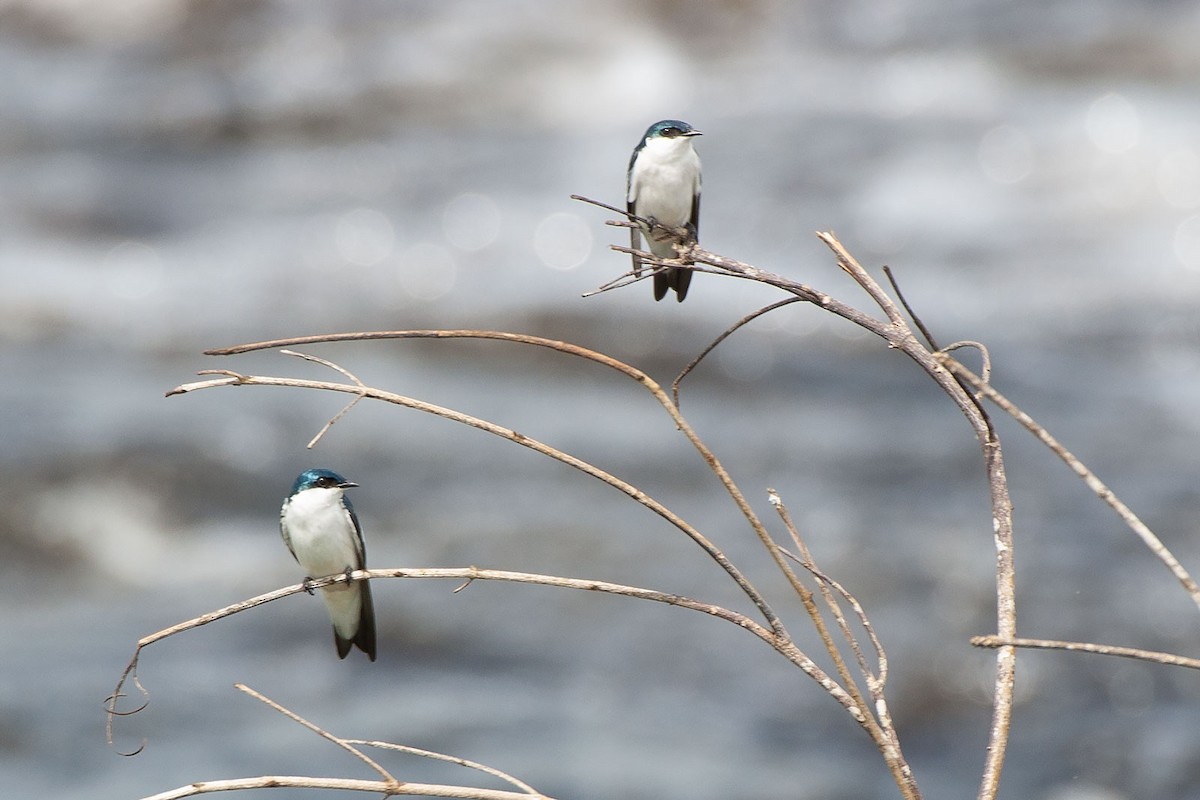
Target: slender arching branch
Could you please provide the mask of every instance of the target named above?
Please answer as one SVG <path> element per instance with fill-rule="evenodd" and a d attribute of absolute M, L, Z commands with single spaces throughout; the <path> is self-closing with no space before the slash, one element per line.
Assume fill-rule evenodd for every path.
<path fill-rule="evenodd" d="M 798 667 L 821 686 L 861 725 L 869 729 L 871 717 L 841 686 L 789 639 L 739 612 L 677 594 L 597 580 L 471 567 L 461 568 L 405 568 L 358 570 L 317 578 L 260 595 L 177 624 L 143 637 L 137 644 L 134 654 L 122 675 L 110 700 L 109 719 L 131 713 L 117 711 L 115 707 L 125 682 L 136 675 L 137 664 L 144 648 L 168 638 L 290 595 L 349 581 L 376 579 L 453 579 L 465 581 L 464 586 L 476 581 L 500 581 L 597 592 L 657 602 L 699 612 L 735 625 L 758 638 Z"/>
<path fill-rule="evenodd" d="M 220 385 L 272 385 L 349 392 L 427 412 L 486 431 L 546 455 L 603 481 L 643 504 L 684 532 L 726 571 L 758 608 L 777 635 L 787 636 L 781 620 L 765 599 L 732 562 L 701 533 L 669 509 L 626 482 L 590 464 L 522 434 L 475 417 L 393 393 L 327 382 L 248 376 L 224 370 L 216 370 L 226 378 L 180 386 L 168 392 L 169 396 Z M 464 330 L 451 331 L 415 330 L 336 334 L 267 341 L 208 351 L 209 355 L 223 355 L 325 342 L 423 338 L 446 339 L 458 338 L 499 340 L 543 347 L 589 360 L 613 369 L 640 384 L 655 398 L 701 455 L 762 539 L 769 540 L 769 536 L 740 491 L 715 455 L 694 431 L 662 388 L 644 372 L 609 356 L 577 345 L 535 336 L 494 331 Z"/>

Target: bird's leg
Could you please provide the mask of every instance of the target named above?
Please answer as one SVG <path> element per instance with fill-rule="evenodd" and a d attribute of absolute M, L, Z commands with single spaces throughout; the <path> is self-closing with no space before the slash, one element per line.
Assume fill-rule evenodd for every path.
<path fill-rule="evenodd" d="M 313 585 L 314 579 L 310 576 L 306 576 L 302 582 L 303 589 L 307 592 L 310 596 L 314 594 L 314 589 Z"/>
<path fill-rule="evenodd" d="M 688 248 L 697 241 L 696 228 L 691 222 L 676 228 L 669 228 L 670 238 L 674 239 L 674 244 L 680 247 Z"/>
<path fill-rule="evenodd" d="M 351 565 L 347 565 L 345 569 L 343 574 L 345 578 L 346 582 L 348 586 L 353 582 L 352 578 L 352 574 L 355 570 Z"/>
<path fill-rule="evenodd" d="M 677 257 L 689 264 L 692 263 L 689 257 L 692 250 L 698 242 L 697 232 L 695 225 L 690 222 L 684 226 L 674 230 L 675 236 L 675 246 Z"/>
<path fill-rule="evenodd" d="M 647 236 L 654 241 L 663 241 L 672 238 L 676 235 L 675 231 L 659 222 L 654 216 L 647 216 L 646 219 L 650 227 Z"/>

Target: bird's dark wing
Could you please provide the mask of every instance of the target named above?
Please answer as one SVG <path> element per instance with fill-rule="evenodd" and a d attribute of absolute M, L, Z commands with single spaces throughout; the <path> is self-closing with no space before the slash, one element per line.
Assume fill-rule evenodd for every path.
<path fill-rule="evenodd" d="M 368 655 L 370 661 L 376 661 L 376 635 L 375 616 L 369 580 L 357 582 L 360 593 L 360 613 L 358 627 L 353 640 L 342 639 L 335 629 L 334 636 L 340 658 L 344 658 L 353 644 Z M 365 544 L 360 523 L 349 498 L 343 497 L 343 504 L 348 517 L 354 528 L 356 537 L 357 563 L 354 569 L 365 570 Z"/>
<path fill-rule="evenodd" d="M 299 560 L 294 551 L 288 529 L 286 524 L 285 517 L 290 501 L 290 496 L 284 503 L 281 509 L 280 518 L 280 530 L 282 539 L 295 560 L 299 563 Z"/>
<path fill-rule="evenodd" d="M 701 196 L 699 191 L 697 191 L 694 197 L 690 218 L 690 222 L 692 229 L 692 234 L 698 239 L 698 229 L 700 209 L 700 200 Z"/>
<path fill-rule="evenodd" d="M 358 629 L 353 643 L 368 655 L 370 661 L 374 662 L 376 658 L 376 634 L 375 617 L 369 581 L 363 581 L 359 582 L 361 594 L 361 609 Z"/>
<path fill-rule="evenodd" d="M 637 250 L 641 248 L 640 228 L 634 223 L 630 230 L 630 245 L 631 249 Z M 642 262 L 636 255 L 632 255 L 633 273 L 636 277 L 640 277 L 642 272 Z M 630 214 L 635 213 L 634 202 L 630 201 L 627 204 L 627 209 Z"/>
<path fill-rule="evenodd" d="M 349 498 L 343 496 L 342 501 L 347 515 L 355 530 L 355 540 L 357 555 L 357 562 L 354 566 L 355 569 L 361 570 L 366 568 L 365 563 L 365 545 L 360 523 Z"/>

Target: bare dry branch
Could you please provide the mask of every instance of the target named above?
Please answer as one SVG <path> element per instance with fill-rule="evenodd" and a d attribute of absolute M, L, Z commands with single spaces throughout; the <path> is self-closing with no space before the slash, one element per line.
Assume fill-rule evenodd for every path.
<path fill-rule="evenodd" d="M 1060 458 L 1104 503 L 1110 507 L 1141 540 L 1146 547 L 1165 565 L 1198 607 L 1200 607 L 1200 587 L 1174 555 L 1137 515 L 1116 496 L 1114 492 L 1071 452 L 1067 449 L 1043 427 L 1006 397 L 996 390 L 984 379 L 976 375 L 958 361 L 946 355 L 941 357 L 948 369 L 961 378 L 1008 414 Z"/>
<path fill-rule="evenodd" d="M 867 704 L 859 692 L 857 684 L 826 625 L 823 617 L 810 592 L 803 584 L 793 586 L 813 623 L 847 690 L 861 703 Z M 807 546 L 803 542 L 779 493 L 772 489 L 768 489 L 768 498 L 804 558 L 796 557 L 781 546 L 776 545 L 779 552 L 808 569 L 810 565 Z M 846 624 L 840 608 L 828 594 L 828 588 L 822 585 L 821 591 L 845 638 L 856 655 L 861 673 L 870 684 L 873 680 L 873 674 L 868 667 L 855 638 Z"/>
<path fill-rule="evenodd" d="M 746 316 L 727 329 L 714 340 L 682 370 L 672 382 L 672 395 L 677 408 L 679 405 L 679 388 L 681 383 L 699 364 L 709 353 L 737 330 L 760 316 L 781 307 L 802 301 L 803 298 L 796 297 L 780 301 L 757 310 Z"/>
<path fill-rule="evenodd" d="M 460 798 L 464 800 L 530 800 L 531 795 L 521 792 L 481 789 L 470 787 L 430 784 L 411 783 L 391 784 L 381 781 L 295 776 L 261 776 L 257 777 L 197 782 L 169 791 L 142 798 L 142 800 L 176 800 L 210 793 L 275 788 L 306 788 L 364 792 L 389 796 L 418 796 L 452 798 Z M 554 800 L 539 794 L 531 796 L 543 800 Z"/>
<path fill-rule="evenodd" d="M 971 348 L 977 350 L 980 354 L 982 364 L 981 369 L 984 383 L 990 381 L 991 371 L 991 358 L 989 349 L 982 343 L 971 340 L 961 340 L 941 348 L 940 352 L 945 353 L 949 353 L 955 350 L 965 348 Z"/>
<path fill-rule="evenodd" d="M 242 683 L 236 683 L 235 688 L 245 693 L 327 740 L 332 742 L 365 763 L 373 770 L 378 773 L 385 782 L 391 785 L 400 784 L 389 772 L 364 753 L 345 740 L 332 734 Z"/>
<path fill-rule="evenodd" d="M 635 271 L 631 269 L 622 274 L 610 281 L 591 291 L 584 293 L 580 296 L 586 298 L 617 289 L 622 288 L 644 280 L 660 271 L 657 267 L 649 271 L 641 270 Z M 636 252 L 641 255 L 641 250 Z"/>
<path fill-rule="evenodd" d="M 603 581 L 528 573 L 467 567 L 463 568 L 404 568 L 357 570 L 313 579 L 236 603 L 151 634 L 139 640 L 131 664 L 121 676 L 114 697 L 121 697 L 121 687 L 132 672 L 143 648 L 168 637 L 286 596 L 347 581 L 393 578 L 424 579 L 458 579 L 470 582 L 492 580 L 598 592 L 658 602 L 699 612 L 733 624 L 751 633 L 796 665 L 832 695 L 856 721 L 865 726 L 869 717 L 850 695 L 799 649 L 789 637 L 782 636 L 745 615 L 723 607 L 675 594 Z M 128 714 L 110 709 L 111 716 Z"/>
<path fill-rule="evenodd" d="M 284 349 L 279 352 L 284 355 L 292 356 L 315 363 L 320 364 L 338 372 L 353 382 L 356 386 L 365 389 L 365 384 L 354 375 L 339 365 L 327 360 L 308 354 Z M 307 444 L 305 449 L 313 449 L 333 425 L 343 417 L 358 403 L 363 399 L 364 395 L 360 393 L 327 422 L 315 436 Z"/>
<path fill-rule="evenodd" d="M 1194 669 L 1200 669 L 1200 659 L 1181 656 L 1169 653 L 1094 643 L 1020 638 L 1006 640 L 991 635 L 972 637 L 971 644 L 976 647 L 991 648 L 1010 646 L 1031 649 L 1053 649 L 1122 657 L 1157 663 Z"/>
<path fill-rule="evenodd" d="M 142 686 L 137 675 L 137 666 L 142 650 L 146 647 L 170 636 L 196 628 L 226 617 L 298 592 L 305 591 L 307 586 L 315 589 L 341 581 L 346 581 L 348 576 L 344 573 L 339 576 L 332 576 L 303 583 L 270 592 L 223 608 L 177 624 L 144 637 L 137 642 L 133 656 L 122 673 L 112 694 L 106 701 L 106 741 L 113 745 L 113 721 L 115 717 L 126 716 L 138 713 L 148 705 L 149 692 Z M 123 690 L 129 680 L 133 681 L 144 699 L 141 705 L 134 709 L 119 710 L 117 706 L 121 698 L 125 697 Z M 144 748 L 145 742 L 135 751 L 123 755 L 135 755 Z M 351 578 L 358 576 L 360 572 L 351 572 Z"/>
<path fill-rule="evenodd" d="M 769 499 L 788 531 L 799 552 L 795 555 L 780 546 L 780 552 L 799 563 L 818 580 L 823 599 L 833 615 L 841 633 L 853 652 L 873 703 L 879 740 L 888 741 L 896 755 L 889 763 L 904 796 L 919 796 L 910 768 L 901 754 L 899 740 L 884 693 L 888 674 L 888 662 L 886 653 L 864 609 L 855 597 L 839 583 L 818 569 L 786 506 L 778 492 L 768 488 Z M 850 604 L 876 652 L 877 673 L 871 670 L 862 651 L 842 612 L 840 605 L 830 592 L 831 587 Z M 838 650 L 822 621 L 817 626 L 823 642 L 834 661 L 848 691 L 860 702 L 864 702 Z M 820 617 L 812 600 L 804 602 L 810 616 Z"/>
<path fill-rule="evenodd" d="M 488 774 L 512 785 L 532 797 L 543 797 L 543 795 L 524 782 L 500 770 L 483 764 L 458 757 L 410 746 L 375 740 L 344 739 L 349 744 L 365 746 L 413 755 L 434 760 L 444 761 Z"/>
<path fill-rule="evenodd" d="M 934 337 L 921 318 L 909 304 L 890 267 L 885 264 L 882 269 L 896 295 L 897 300 L 912 320 L 914 324 L 922 335 L 930 349 L 935 351 L 940 349 Z"/>
<path fill-rule="evenodd" d="M 346 750 L 377 772 L 382 780 L 375 781 L 301 776 L 266 776 L 195 783 L 153 796 L 144 800 L 168 800 L 218 792 L 285 787 L 331 789 L 367 792 L 389 796 L 420 796 L 462 798 L 477 800 L 553 800 L 521 781 L 491 767 L 440 753 L 388 743 L 345 739 L 332 734 L 241 683 L 235 687 L 251 696 L 325 739 Z M 359 749 L 359 745 L 404 752 L 459 764 L 488 774 L 510 783 L 520 789 L 519 793 L 472 787 L 401 782 Z"/>
<path fill-rule="evenodd" d="M 571 194 L 570 199 L 599 207 L 625 217 L 630 220 L 640 222 L 649 225 L 651 221 L 630 212 L 626 209 L 622 209 L 587 197 L 575 194 Z"/>
<path fill-rule="evenodd" d="M 888 668 L 886 654 L 864 610 L 855 598 L 839 583 L 818 569 L 786 506 L 778 492 L 768 488 L 771 503 L 776 510 L 797 548 L 798 553 L 794 554 L 781 547 L 782 552 L 817 578 L 824 599 L 839 626 L 844 638 L 854 653 L 860 669 L 874 695 L 876 688 L 881 693 L 887 681 Z M 870 668 L 856 638 L 850 629 L 839 604 L 830 592 L 831 589 L 841 595 L 851 606 L 867 634 L 876 653 L 877 667 L 875 671 Z M 826 643 L 827 648 L 833 648 L 832 639 Z"/>

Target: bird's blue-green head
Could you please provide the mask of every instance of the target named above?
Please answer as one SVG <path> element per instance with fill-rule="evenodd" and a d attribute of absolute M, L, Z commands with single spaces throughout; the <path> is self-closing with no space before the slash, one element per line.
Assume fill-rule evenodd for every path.
<path fill-rule="evenodd" d="M 337 488 L 344 489 L 358 486 L 358 484 L 347 480 L 337 473 L 331 470 L 322 468 L 314 468 L 301 473 L 294 482 L 291 492 L 292 496 L 304 490 L 315 488 Z"/>
<path fill-rule="evenodd" d="M 654 123 L 647 130 L 643 139 L 689 137 L 702 135 L 700 131 L 693 128 L 689 123 L 680 120 L 668 119 Z"/>
<path fill-rule="evenodd" d="M 679 152 L 690 148 L 690 137 L 703 135 L 688 123 L 680 120 L 669 119 L 656 122 L 649 127 L 634 149 L 630 159 L 627 175 L 631 176 L 636 161 L 646 148 L 652 142 L 651 149 L 660 152 Z"/>

